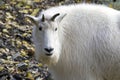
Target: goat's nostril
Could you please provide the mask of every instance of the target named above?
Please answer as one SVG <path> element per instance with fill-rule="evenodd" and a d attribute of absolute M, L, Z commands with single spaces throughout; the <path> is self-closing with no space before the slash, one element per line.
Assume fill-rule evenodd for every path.
<path fill-rule="evenodd" d="M 44 48 L 45 50 L 46 51 L 50 53 L 51 52 L 55 49 L 53 48 Z"/>

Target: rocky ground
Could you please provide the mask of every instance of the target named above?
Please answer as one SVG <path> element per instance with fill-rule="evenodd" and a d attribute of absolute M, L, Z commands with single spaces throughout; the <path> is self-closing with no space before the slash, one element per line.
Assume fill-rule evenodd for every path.
<path fill-rule="evenodd" d="M 57 4 L 51 1 L 47 0 L 0 0 L 0 80 L 53 80 L 49 77 L 52 75 L 47 71 L 47 67 L 36 61 L 35 60 L 33 56 L 34 56 L 34 46 L 32 42 L 31 32 L 32 30 L 32 24 L 30 24 L 30 21 L 23 16 L 26 14 L 35 15 L 39 14 L 38 13 L 41 9 L 45 9 L 51 6 L 57 5 Z"/>

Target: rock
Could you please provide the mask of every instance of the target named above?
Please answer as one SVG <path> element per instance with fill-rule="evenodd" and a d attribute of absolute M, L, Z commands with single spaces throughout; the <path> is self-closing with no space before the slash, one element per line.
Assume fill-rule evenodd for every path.
<path fill-rule="evenodd" d="M 16 80 L 23 80 L 23 76 L 20 74 L 17 73 L 13 75 L 13 78 Z"/>
<path fill-rule="evenodd" d="M 0 58 L 7 59 L 7 54 L 6 53 L 2 53 L 0 56 Z"/>
<path fill-rule="evenodd" d="M 3 68 L 0 72 L 0 78 L 4 76 L 9 76 L 9 74 L 8 70 L 4 68 L 4 70 Z"/>
<path fill-rule="evenodd" d="M 28 69 L 28 65 L 25 63 L 21 63 L 17 64 L 18 69 L 21 71 L 27 71 Z"/>
<path fill-rule="evenodd" d="M 13 60 L 16 61 L 21 61 L 19 62 L 26 60 L 26 58 L 21 56 L 20 53 L 17 53 L 13 55 Z"/>

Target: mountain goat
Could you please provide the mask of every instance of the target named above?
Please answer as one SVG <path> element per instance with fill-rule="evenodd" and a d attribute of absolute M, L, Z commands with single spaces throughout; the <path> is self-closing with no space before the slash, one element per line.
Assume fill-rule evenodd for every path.
<path fill-rule="evenodd" d="M 78 4 L 74 5 L 71 5 L 54 7 L 43 11 L 42 10 L 38 17 L 36 17 L 28 15 L 27 17 L 29 17 L 34 24 L 35 26 L 33 30 L 33 41 L 35 45 L 35 57 L 38 61 L 42 61 L 43 63 L 48 65 L 50 72 L 53 73 L 54 79 L 55 80 L 120 80 L 120 11 L 115 10 L 111 8 L 106 7 L 106 6 L 91 4 Z"/>

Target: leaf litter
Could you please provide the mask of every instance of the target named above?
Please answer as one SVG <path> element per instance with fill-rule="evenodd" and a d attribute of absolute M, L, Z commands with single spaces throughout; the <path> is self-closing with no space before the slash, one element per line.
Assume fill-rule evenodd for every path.
<path fill-rule="evenodd" d="M 48 71 L 48 70 L 47 66 L 46 66 L 41 63 L 37 62 L 34 58 L 34 46 L 32 42 L 32 38 L 31 34 L 32 30 L 32 25 L 29 20 L 24 17 L 25 14 L 36 15 L 38 15 L 39 11 L 43 9 L 45 9 L 52 6 L 59 5 L 56 3 L 53 2 L 55 1 L 45 0 L 0 0 L 0 80 L 52 80 L 51 75 Z"/>

